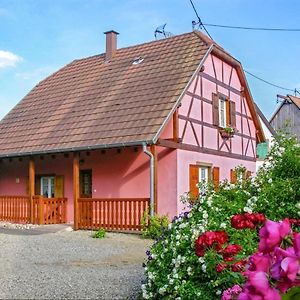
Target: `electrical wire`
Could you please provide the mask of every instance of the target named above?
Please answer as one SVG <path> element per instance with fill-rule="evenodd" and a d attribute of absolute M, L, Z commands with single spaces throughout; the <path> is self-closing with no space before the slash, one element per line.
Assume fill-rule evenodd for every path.
<path fill-rule="evenodd" d="M 244 72 L 249 75 L 269 85 L 283 90 L 294 92 L 296 95 L 296 93 L 300 94 L 298 90 L 297 92 L 297 89 L 292 89 L 285 87 L 277 85 L 266 80 L 261 78 L 256 75 L 255 75 L 252 73 L 244 69 Z"/>
<path fill-rule="evenodd" d="M 276 31 L 293 32 L 299 32 L 300 30 L 300 28 L 273 28 L 255 27 L 237 26 L 224 25 L 218 24 L 202 23 L 202 25 L 213 27 L 217 27 L 231 29 L 251 30 L 262 31 Z"/>
<path fill-rule="evenodd" d="M 204 27 L 203 28 L 209 37 L 213 40 L 212 36 L 210 35 L 208 31 L 205 27 L 196 9 L 192 0 L 190 0 L 190 2 L 196 15 L 198 19 L 198 25 L 199 23 L 200 27 Z"/>

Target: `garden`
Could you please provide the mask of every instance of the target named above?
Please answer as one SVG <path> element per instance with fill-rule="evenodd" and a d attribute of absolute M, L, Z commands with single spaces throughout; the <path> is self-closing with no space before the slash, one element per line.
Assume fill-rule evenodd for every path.
<path fill-rule="evenodd" d="M 300 223 L 300 148 L 295 139 L 279 136 L 276 140 L 264 164 L 255 177 L 248 177 L 242 165 L 236 168 L 236 183 L 224 181 L 217 186 L 210 184 L 199 183 L 200 196 L 195 202 L 188 193 L 181 197 L 187 208 L 180 216 L 174 218 L 166 228 L 162 226 L 160 236 L 156 230 L 156 241 L 148 252 L 145 264 L 145 281 L 142 285 L 142 295 L 144 299 L 224 299 L 255 300 L 300 299 Z M 155 216 L 155 225 L 159 224 L 160 218 Z M 166 223 L 163 216 L 161 223 Z"/>

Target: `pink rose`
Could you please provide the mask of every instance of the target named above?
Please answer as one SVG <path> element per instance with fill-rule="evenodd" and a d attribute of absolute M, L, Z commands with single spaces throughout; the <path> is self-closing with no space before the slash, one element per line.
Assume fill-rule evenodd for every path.
<path fill-rule="evenodd" d="M 270 267 L 271 267 L 272 261 L 272 259 L 270 255 L 261 253 L 255 253 L 249 258 L 250 262 L 249 271 L 259 271 L 268 272 Z"/>
<path fill-rule="evenodd" d="M 260 239 L 259 247 L 259 251 L 264 252 L 272 252 L 275 248 L 276 247 L 280 246 L 281 243 L 283 239 L 284 238 L 290 233 L 291 229 L 291 227 L 288 219 L 285 219 L 281 222 L 276 222 L 268 220 L 267 220 L 265 224 L 261 229 L 259 233 Z"/>
<path fill-rule="evenodd" d="M 260 271 L 258 272 L 247 272 L 248 278 L 248 280 L 244 287 L 243 292 L 239 295 L 238 300 L 281 300 L 281 297 L 278 291 L 270 286 L 268 281 L 267 274 L 264 272 Z"/>

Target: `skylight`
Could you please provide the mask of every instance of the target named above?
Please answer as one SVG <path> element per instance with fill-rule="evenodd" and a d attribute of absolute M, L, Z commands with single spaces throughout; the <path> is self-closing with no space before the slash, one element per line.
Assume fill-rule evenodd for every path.
<path fill-rule="evenodd" d="M 144 60 L 144 58 L 140 57 L 138 57 L 134 59 L 132 63 L 132 65 L 137 65 L 143 62 Z"/>

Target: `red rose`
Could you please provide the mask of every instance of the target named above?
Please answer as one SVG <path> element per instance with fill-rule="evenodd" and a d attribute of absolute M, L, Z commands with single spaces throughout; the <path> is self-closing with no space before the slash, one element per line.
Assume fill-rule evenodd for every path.
<path fill-rule="evenodd" d="M 234 256 L 242 250 L 242 247 L 240 245 L 234 244 L 230 244 L 232 245 L 229 245 L 220 251 L 221 255 L 222 254 L 224 259 L 229 257 L 233 257 Z"/>
<path fill-rule="evenodd" d="M 239 261 L 235 263 L 231 266 L 231 270 L 234 272 L 239 272 L 244 271 L 246 263 L 246 261 L 244 260 L 240 260 L 242 261 Z"/>
<path fill-rule="evenodd" d="M 225 270 L 228 266 L 228 265 L 224 263 L 220 263 L 216 265 L 216 271 L 219 273 Z"/>

